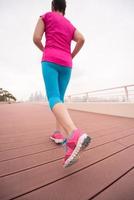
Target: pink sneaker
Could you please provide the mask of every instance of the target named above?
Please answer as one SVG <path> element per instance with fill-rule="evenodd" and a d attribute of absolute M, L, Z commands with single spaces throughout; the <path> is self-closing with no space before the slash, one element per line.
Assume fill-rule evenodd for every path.
<path fill-rule="evenodd" d="M 52 135 L 51 134 L 50 139 L 54 141 L 54 142 L 58 144 L 62 144 L 65 140 L 64 136 L 59 132 L 61 131 L 56 130 L 58 131 L 54 131 Z"/>
<path fill-rule="evenodd" d="M 83 132 L 79 129 L 75 129 L 77 130 L 73 131 L 72 136 L 68 138 L 65 145 L 66 147 L 66 153 L 64 159 L 64 167 L 67 167 L 75 163 L 78 159 L 78 155 L 80 151 L 81 150 L 85 148 L 89 145 L 91 138 L 85 133 L 81 133 Z"/>

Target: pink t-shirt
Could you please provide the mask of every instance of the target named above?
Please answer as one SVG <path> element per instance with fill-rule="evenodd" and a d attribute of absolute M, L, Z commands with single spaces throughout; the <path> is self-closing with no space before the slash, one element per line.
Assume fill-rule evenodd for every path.
<path fill-rule="evenodd" d="M 71 42 L 73 38 L 75 30 L 76 30 L 69 20 L 68 20 L 62 15 L 57 12 L 48 12 L 45 14 L 40 16 L 42 19 L 45 25 L 45 33 L 46 41 L 44 51 L 42 57 L 42 61 L 46 61 L 65 66 L 70 67 L 72 67 L 71 45 Z"/>

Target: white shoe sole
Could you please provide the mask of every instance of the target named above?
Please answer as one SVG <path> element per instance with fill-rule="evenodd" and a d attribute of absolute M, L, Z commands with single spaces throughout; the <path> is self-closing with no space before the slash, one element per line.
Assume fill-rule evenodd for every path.
<path fill-rule="evenodd" d="M 49 138 L 52 140 L 57 144 L 61 144 L 65 141 L 62 139 L 55 139 L 52 137 Z"/>
<path fill-rule="evenodd" d="M 75 163 L 78 159 L 77 158 L 80 151 L 86 148 L 89 144 L 91 140 L 91 138 L 85 133 L 83 134 L 82 134 L 78 140 L 77 144 L 74 150 L 69 158 L 65 161 L 64 166 L 65 168 Z"/>

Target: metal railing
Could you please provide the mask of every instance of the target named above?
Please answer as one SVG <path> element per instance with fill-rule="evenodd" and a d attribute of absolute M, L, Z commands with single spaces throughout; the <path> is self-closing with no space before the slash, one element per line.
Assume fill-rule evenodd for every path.
<path fill-rule="evenodd" d="M 65 102 L 134 102 L 134 85 L 127 85 L 118 87 L 110 88 L 99 90 L 90 91 L 82 93 L 69 95 L 65 97 Z"/>

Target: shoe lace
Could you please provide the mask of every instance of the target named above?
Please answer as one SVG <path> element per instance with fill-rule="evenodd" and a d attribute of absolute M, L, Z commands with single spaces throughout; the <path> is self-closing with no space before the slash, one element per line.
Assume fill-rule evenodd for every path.
<path fill-rule="evenodd" d="M 63 147 L 66 153 L 67 150 L 67 147 L 66 142 L 67 144 L 67 139 L 65 139 L 62 144 Z"/>

